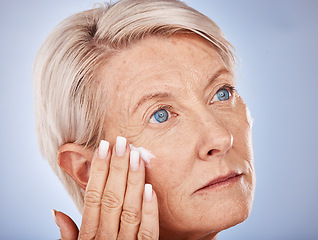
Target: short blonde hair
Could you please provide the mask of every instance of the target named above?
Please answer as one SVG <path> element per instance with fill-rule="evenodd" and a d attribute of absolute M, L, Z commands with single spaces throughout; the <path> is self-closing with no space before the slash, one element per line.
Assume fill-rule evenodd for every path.
<path fill-rule="evenodd" d="M 113 55 L 133 43 L 150 35 L 168 37 L 178 33 L 194 33 L 208 40 L 217 50 L 229 71 L 234 72 L 236 64 L 232 46 L 226 39 L 219 27 L 209 18 L 178 0 L 121 0 L 114 4 L 104 4 L 90 10 L 81 12 L 69 17 L 56 26 L 41 47 L 36 57 L 33 68 L 34 88 L 34 98 L 36 126 L 38 141 L 42 155 L 46 158 L 72 197 L 79 210 L 82 211 L 83 205 L 84 191 L 58 166 L 57 155 L 59 147 L 66 143 L 73 142 L 92 149 L 97 148 L 99 142 L 103 137 L 103 128 L 104 118 L 107 112 L 105 102 L 100 100 L 104 97 L 100 85 L 99 72 L 102 67 L 107 67 L 107 63 Z"/>

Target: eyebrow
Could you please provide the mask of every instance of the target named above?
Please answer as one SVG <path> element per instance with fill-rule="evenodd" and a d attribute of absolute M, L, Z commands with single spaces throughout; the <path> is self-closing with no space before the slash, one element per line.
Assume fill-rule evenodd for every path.
<path fill-rule="evenodd" d="M 140 99 L 136 105 L 133 110 L 133 114 L 138 108 L 139 107 L 145 103 L 150 100 L 157 99 L 164 99 L 171 98 L 172 96 L 172 94 L 164 92 L 157 92 L 159 93 L 154 93 L 148 94 L 144 96 Z"/>
<path fill-rule="evenodd" d="M 210 79 L 209 77 L 209 80 L 206 85 L 204 89 L 207 89 L 215 80 L 216 79 L 221 75 L 224 73 L 229 73 L 229 71 L 224 67 L 222 68 L 220 68 L 217 72 L 216 71 Z"/>

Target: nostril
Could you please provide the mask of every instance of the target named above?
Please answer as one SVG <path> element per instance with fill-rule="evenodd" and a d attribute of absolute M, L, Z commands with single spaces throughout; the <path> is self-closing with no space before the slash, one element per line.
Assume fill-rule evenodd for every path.
<path fill-rule="evenodd" d="M 217 149 L 212 149 L 208 151 L 207 155 L 209 156 L 216 155 L 216 154 L 222 152 Z"/>

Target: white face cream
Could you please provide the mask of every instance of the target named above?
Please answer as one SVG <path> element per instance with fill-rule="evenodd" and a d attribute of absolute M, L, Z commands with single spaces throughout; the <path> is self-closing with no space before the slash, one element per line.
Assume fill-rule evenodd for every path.
<path fill-rule="evenodd" d="M 248 107 L 249 106 L 246 106 L 246 110 L 247 120 L 251 128 L 252 128 L 254 120 L 251 115 L 251 113 Z"/>
<path fill-rule="evenodd" d="M 138 151 L 141 157 L 147 165 L 148 167 L 150 163 L 150 159 L 155 158 L 155 156 L 148 150 L 142 147 L 136 147 L 131 144 L 130 145 L 131 150 L 133 150 Z"/>

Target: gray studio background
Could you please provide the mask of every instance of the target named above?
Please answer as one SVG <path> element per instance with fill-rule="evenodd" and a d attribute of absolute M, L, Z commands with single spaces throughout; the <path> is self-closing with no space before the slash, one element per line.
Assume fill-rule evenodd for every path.
<path fill-rule="evenodd" d="M 300 0 L 283 1 L 191 0 L 186 0 L 188 4 L 209 16 L 219 25 L 236 48 L 241 60 L 239 90 L 248 104 L 255 119 L 253 135 L 257 178 L 257 186 L 253 211 L 249 219 L 244 223 L 225 231 L 219 236 L 220 240 L 236 239 L 259 240 L 271 239 L 278 240 L 291 240 L 296 239 L 311 240 L 318 239 L 318 209 L 317 205 L 318 193 L 318 156 L 317 152 L 318 118 L 317 96 L 318 84 L 318 1 Z M 53 208 L 66 212 L 80 224 L 80 215 L 60 183 L 39 153 L 36 140 L 32 104 L 33 100 L 32 93 L 31 66 L 37 50 L 52 28 L 63 19 L 71 14 L 91 7 L 95 1 L 85 0 L 55 0 L 5 1 L 1 0 L 0 11 L 0 92 L 1 172 L 0 225 L 0 239 L 59 239 L 59 232 L 49 211 Z"/>

